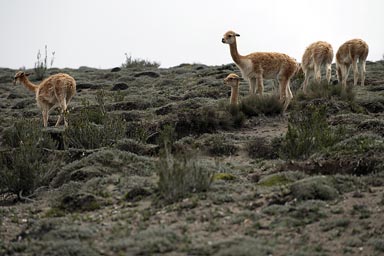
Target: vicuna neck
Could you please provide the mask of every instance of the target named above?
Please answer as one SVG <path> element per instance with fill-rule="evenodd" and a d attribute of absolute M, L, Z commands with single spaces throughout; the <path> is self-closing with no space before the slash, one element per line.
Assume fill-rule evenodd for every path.
<path fill-rule="evenodd" d="M 239 104 L 238 103 L 238 101 L 239 87 L 237 86 L 235 87 L 231 87 L 231 91 L 230 104 L 235 105 Z"/>
<path fill-rule="evenodd" d="M 27 77 L 23 77 L 20 79 L 22 84 L 29 90 L 33 92 L 37 92 L 36 91 L 38 87 L 38 86 L 29 81 Z"/>
<path fill-rule="evenodd" d="M 240 64 L 240 60 L 241 58 L 240 54 L 239 54 L 237 49 L 237 45 L 236 40 L 234 43 L 230 44 L 230 51 L 233 61 L 238 65 Z"/>

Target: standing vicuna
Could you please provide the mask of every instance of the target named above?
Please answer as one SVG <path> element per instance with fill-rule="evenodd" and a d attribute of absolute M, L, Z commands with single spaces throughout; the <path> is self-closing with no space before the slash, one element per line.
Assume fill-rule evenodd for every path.
<path fill-rule="evenodd" d="M 37 104 L 42 112 L 44 128 L 48 126 L 48 118 L 50 110 L 56 107 L 60 107 L 60 115 L 57 121 L 55 126 L 59 125 L 62 119 L 64 119 L 64 125 L 68 126 L 65 116 L 67 112 L 67 107 L 70 101 L 76 92 L 76 83 L 74 79 L 70 76 L 66 74 L 61 73 L 53 75 L 44 80 L 38 85 L 31 83 L 27 78 L 30 74 L 26 73 L 22 71 L 16 73 L 14 80 L 15 86 L 17 82 L 21 82 L 25 87 L 36 94 L 36 98 Z"/>
<path fill-rule="evenodd" d="M 326 72 L 326 78 L 329 85 L 331 77 L 331 66 L 333 58 L 333 50 L 332 46 L 328 43 L 323 41 L 318 41 L 309 45 L 306 49 L 302 57 L 301 67 L 305 75 L 305 79 L 303 85 L 303 90 L 306 94 L 309 79 L 314 75 L 315 78 L 318 84 L 321 80 L 321 70 L 322 66 L 325 66 Z"/>
<path fill-rule="evenodd" d="M 285 54 L 270 52 L 256 52 L 243 56 L 238 53 L 236 39 L 240 35 L 232 31 L 227 31 L 222 38 L 223 43 L 229 44 L 230 48 L 230 52 L 233 60 L 240 70 L 244 79 L 249 80 L 250 90 L 249 88 L 250 94 L 254 94 L 257 86 L 257 91 L 261 96 L 263 93 L 263 79 L 276 79 L 279 81 L 280 91 L 280 99 L 284 104 L 284 111 L 285 111 L 293 97 L 290 87 L 290 80 L 295 74 L 298 69 L 298 64 L 294 59 Z"/>
<path fill-rule="evenodd" d="M 361 85 L 364 86 L 366 69 L 365 70 L 367 56 L 368 56 L 369 49 L 367 43 L 360 39 L 353 39 L 348 41 L 341 45 L 336 54 L 336 67 L 338 80 L 342 85 L 345 90 L 347 84 L 347 80 L 349 73 L 351 64 L 352 64 L 354 75 L 354 86 L 356 86 L 358 81 L 359 72 L 358 65 L 360 66 L 360 73 Z"/>
<path fill-rule="evenodd" d="M 231 73 L 224 79 L 224 83 L 230 86 L 231 86 L 231 93 L 230 100 L 230 104 L 233 105 L 237 106 L 239 102 L 238 97 L 239 99 L 239 91 L 240 77 L 237 75 L 233 73 Z"/>

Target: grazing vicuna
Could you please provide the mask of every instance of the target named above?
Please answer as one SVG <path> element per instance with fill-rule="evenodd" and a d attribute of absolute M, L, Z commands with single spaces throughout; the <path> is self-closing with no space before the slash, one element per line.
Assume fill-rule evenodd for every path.
<path fill-rule="evenodd" d="M 358 66 L 360 66 L 360 72 L 361 86 L 364 86 L 366 69 L 365 70 L 367 56 L 368 56 L 369 49 L 368 44 L 364 41 L 360 39 L 353 39 L 346 42 L 340 46 L 336 54 L 336 65 L 338 81 L 342 84 L 343 88 L 346 88 L 348 75 L 352 64 L 354 75 L 354 86 L 356 86 L 358 81 L 359 74 L 359 70 Z"/>
<path fill-rule="evenodd" d="M 277 79 L 280 87 L 280 101 L 284 102 L 284 111 L 285 111 L 293 97 L 290 87 L 290 79 L 294 76 L 298 69 L 298 64 L 294 59 L 283 53 L 265 52 L 256 52 L 243 56 L 238 53 L 236 39 L 240 35 L 232 31 L 227 31 L 222 38 L 222 42 L 230 45 L 230 52 L 233 60 L 240 70 L 244 79 L 249 80 L 250 90 L 249 88 L 250 94 L 254 94 L 257 86 L 257 93 L 262 95 L 264 90 L 263 79 Z"/>
<path fill-rule="evenodd" d="M 309 45 L 306 49 L 302 57 L 301 67 L 305 76 L 305 79 L 303 85 L 303 90 L 306 94 L 309 79 L 314 75 L 315 78 L 318 84 L 321 80 L 321 69 L 323 65 L 326 70 L 326 78 L 329 85 L 331 77 L 331 66 L 333 58 L 333 50 L 332 46 L 328 43 L 323 41 L 318 41 Z"/>
<path fill-rule="evenodd" d="M 43 119 L 43 123 L 44 127 L 48 127 L 48 119 L 49 113 L 54 107 L 58 107 L 61 109 L 60 114 L 55 126 L 59 125 L 62 119 L 64 119 L 64 125 L 68 126 L 65 116 L 67 112 L 67 107 L 72 98 L 76 92 L 76 83 L 74 79 L 70 76 L 62 73 L 53 75 L 44 80 L 38 85 L 32 83 L 27 79 L 30 74 L 20 71 L 15 74 L 14 80 L 15 86 L 17 82 L 21 82 L 25 87 L 36 94 L 36 100 L 38 105 L 42 112 Z"/>
<path fill-rule="evenodd" d="M 238 105 L 239 101 L 238 99 L 239 97 L 239 91 L 240 77 L 237 75 L 233 73 L 231 73 L 224 79 L 224 83 L 230 86 L 231 86 L 231 90 L 230 103 L 232 105 Z"/>

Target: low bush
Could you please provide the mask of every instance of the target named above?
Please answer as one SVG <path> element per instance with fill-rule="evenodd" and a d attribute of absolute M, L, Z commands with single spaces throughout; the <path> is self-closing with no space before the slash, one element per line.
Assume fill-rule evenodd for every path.
<path fill-rule="evenodd" d="M 284 157 L 290 159 L 305 159 L 315 152 L 335 144 L 336 142 L 340 141 L 344 134 L 344 130 L 340 129 L 336 131 L 328 125 L 326 117 L 326 111 L 325 107 L 319 107 L 311 105 L 305 109 L 300 111 L 296 110 L 292 111 L 289 118 L 288 131 L 283 139 L 281 152 Z"/>
<path fill-rule="evenodd" d="M 191 110 L 186 110 L 179 112 L 172 122 L 175 127 L 175 131 L 177 138 L 181 138 L 192 134 L 196 134 L 211 133 L 215 132 L 219 130 L 228 130 L 234 128 L 238 128 L 243 126 L 245 121 L 245 117 L 243 113 L 236 107 L 224 106 L 206 106 L 197 109 Z"/>
<path fill-rule="evenodd" d="M 160 65 L 160 63 L 146 60 L 134 58 L 126 53 L 125 54 L 125 61 L 126 62 L 122 63 L 122 68 L 145 68 L 143 67 L 158 68 Z"/>
<path fill-rule="evenodd" d="M 271 116 L 280 115 L 283 111 L 283 105 L 280 101 L 278 95 L 262 95 L 264 96 L 256 95 L 250 95 L 252 96 L 245 97 L 241 102 L 239 106 L 240 111 L 244 113 L 247 116 L 261 116 L 259 115 Z"/>
<path fill-rule="evenodd" d="M 246 147 L 248 152 L 248 155 L 252 158 L 256 159 L 259 158 L 270 159 L 274 159 L 278 158 L 278 150 L 279 146 L 278 144 L 278 140 L 276 139 L 270 142 L 268 142 L 265 138 L 261 137 L 258 137 L 249 142 L 248 142 Z"/>
<path fill-rule="evenodd" d="M 318 200 L 333 200 L 337 198 L 339 194 L 337 189 L 335 187 L 334 180 L 328 177 L 322 176 L 316 176 L 297 181 L 291 185 L 290 189 L 294 197 L 299 200 L 311 200 L 309 199 Z"/>
<path fill-rule="evenodd" d="M 84 106 L 78 114 L 71 117 L 69 121 L 69 127 L 65 130 L 64 135 L 65 144 L 70 147 L 84 149 L 93 149 L 112 145 L 124 136 L 126 131 L 126 123 L 120 116 L 106 113 L 104 102 L 104 98 L 105 94 L 101 91 L 96 96 L 97 106 L 91 106 L 87 103 L 83 103 Z"/>
<path fill-rule="evenodd" d="M 198 160 L 185 155 L 174 156 L 169 153 L 167 149 L 166 149 L 164 154 L 157 163 L 157 168 L 159 177 L 158 186 L 158 190 L 161 198 L 165 200 L 168 203 L 172 203 L 180 200 L 188 196 L 190 193 L 197 192 L 207 191 L 212 182 L 214 173 L 208 167 Z"/>
<path fill-rule="evenodd" d="M 38 80 L 42 80 L 45 76 L 48 66 L 47 62 L 48 58 L 47 50 L 47 46 L 45 46 L 45 55 L 43 60 L 42 57 L 40 50 L 38 51 L 37 58 L 37 62 L 35 62 L 34 73 L 34 74 Z M 50 62 L 50 67 L 52 67 L 54 59 L 54 56 L 55 52 L 52 52 L 52 56 Z"/>
<path fill-rule="evenodd" d="M 30 195 L 38 188 L 48 184 L 53 172 L 60 161 L 60 157 L 49 152 L 57 146 L 48 133 L 44 133 L 41 127 L 40 122 L 27 120 L 23 120 L 17 122 L 11 127 L 4 132 L 4 148 L 0 153 L 0 193 L 12 193 L 18 195 L 20 200 L 24 196 Z"/>
<path fill-rule="evenodd" d="M 69 125 L 69 128 L 64 131 L 65 138 L 66 144 L 70 147 L 82 149 L 93 149 L 111 145 L 115 144 L 117 140 L 123 138 L 126 129 L 125 122 L 121 117 L 117 116 L 105 116 L 101 125 L 96 124 L 92 122 L 85 116 L 81 115 L 81 116 L 72 119 Z"/>
<path fill-rule="evenodd" d="M 346 101 L 353 102 L 355 99 L 356 94 L 355 93 L 352 86 L 348 86 L 345 90 L 343 89 L 341 84 L 331 85 L 324 81 L 319 84 L 314 82 L 310 83 L 309 83 L 307 92 L 305 95 L 301 89 L 296 95 L 296 99 L 301 100 L 308 100 L 315 99 L 319 98 L 330 99 L 334 98 Z"/>
<path fill-rule="evenodd" d="M 175 129 L 178 135 L 184 133 L 190 134 L 194 134 L 211 133 L 216 131 L 221 128 L 230 128 L 230 115 L 226 112 L 222 111 L 218 111 L 213 107 L 203 107 L 196 110 L 178 113 L 176 126 Z"/>
<path fill-rule="evenodd" d="M 231 142 L 228 141 L 224 135 L 216 135 L 218 136 L 213 136 L 206 141 L 205 144 L 209 154 L 213 156 L 227 156 L 234 155 L 238 151 L 238 147 Z"/>

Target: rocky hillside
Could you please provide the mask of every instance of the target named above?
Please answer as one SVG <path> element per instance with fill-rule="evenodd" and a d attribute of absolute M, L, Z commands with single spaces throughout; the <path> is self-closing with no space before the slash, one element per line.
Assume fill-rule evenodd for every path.
<path fill-rule="evenodd" d="M 248 84 L 241 81 L 241 104 L 237 107 L 228 106 L 230 89 L 222 81 L 230 72 L 240 73 L 234 65 L 210 66 L 199 64 L 183 64 L 169 69 L 137 67 L 102 70 L 85 67 L 77 69 L 49 69 L 46 75 L 62 72 L 70 74 L 77 80 L 77 93 L 69 107 L 69 128 L 53 128 L 58 116 L 58 111 L 51 112 L 49 128 L 43 130 L 41 116 L 33 94 L 21 85 L 13 86 L 12 79 L 17 70 L 0 69 L 0 255 L 276 255 L 384 255 L 384 61 L 367 64 L 366 86 L 341 90 L 340 85 L 313 84 L 307 96 L 299 89 L 303 77 L 297 76 L 292 83 L 294 100 L 285 114 L 281 114 L 281 106 L 276 96 L 277 86 L 273 81 L 266 82 L 266 97 L 247 97 Z"/>

